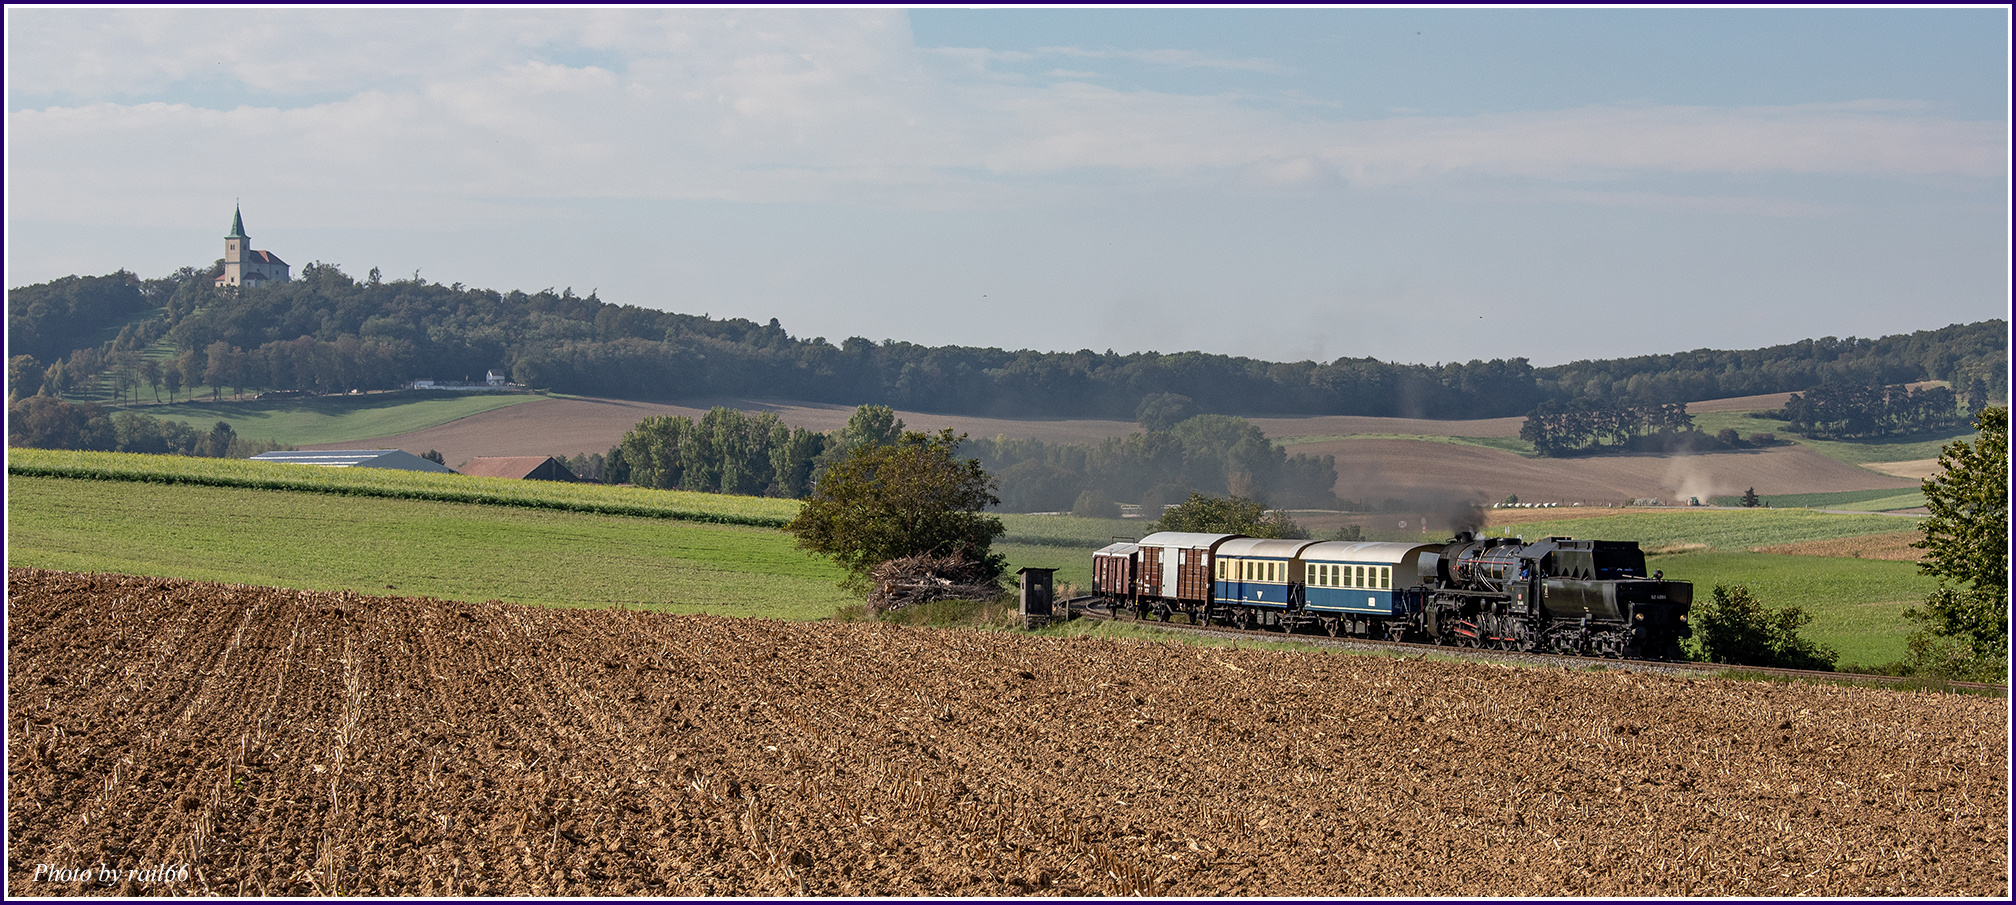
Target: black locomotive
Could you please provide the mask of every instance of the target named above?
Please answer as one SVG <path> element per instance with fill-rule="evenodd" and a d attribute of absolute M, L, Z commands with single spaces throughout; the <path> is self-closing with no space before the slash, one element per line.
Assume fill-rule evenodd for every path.
<path fill-rule="evenodd" d="M 1474 538 L 1465 531 L 1432 557 L 1422 557 L 1419 570 L 1428 596 L 1417 628 L 1438 642 L 1521 650 L 1544 650 L 1628 658 L 1678 659 L 1681 639 L 1692 635 L 1687 623 L 1693 585 L 1647 575 L 1644 556 L 1636 543 L 1551 537 L 1529 544 L 1514 538 Z"/>
<path fill-rule="evenodd" d="M 1116 609 L 1165 620 L 1180 614 L 1192 623 L 1270 627 L 1289 632 L 1315 627 L 1328 633 L 1504 649 L 1657 659 L 1679 658 L 1679 642 L 1691 634 L 1687 621 L 1692 585 L 1646 574 L 1644 556 L 1635 543 L 1551 537 L 1530 544 L 1515 538 L 1477 538 L 1466 532 L 1443 544 L 1255 539 L 1238 535 L 1166 532 L 1106 547 L 1094 553 L 1094 594 Z"/>

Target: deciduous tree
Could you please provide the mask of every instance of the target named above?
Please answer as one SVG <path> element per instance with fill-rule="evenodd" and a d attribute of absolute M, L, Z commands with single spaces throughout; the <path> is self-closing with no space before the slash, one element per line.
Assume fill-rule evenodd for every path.
<path fill-rule="evenodd" d="M 862 444 L 819 476 L 798 516 L 785 528 L 805 551 L 830 557 L 848 571 L 847 586 L 864 590 L 874 567 L 886 561 L 917 555 L 957 556 L 982 565 L 987 577 L 998 577 L 1006 560 L 989 548 L 1005 530 L 1000 520 L 983 511 L 999 502 L 993 491 L 993 481 L 975 459 L 959 459 L 955 452 L 962 438 L 948 429 L 935 435 L 906 431 L 893 445 Z"/>
<path fill-rule="evenodd" d="M 1907 611 L 1906 616 L 1922 623 L 1931 635 L 1967 641 L 1980 660 L 1981 671 L 2001 671 L 1996 661 L 2006 661 L 2008 646 L 2009 521 L 2009 458 L 2008 407 L 1985 408 L 1976 415 L 1977 438 L 1947 444 L 1940 458 L 1942 472 L 1922 483 L 1930 515 L 1921 523 L 1926 536 L 1913 545 L 1928 551 L 1919 569 L 1937 578 L 1941 585 L 1922 610 Z"/>
<path fill-rule="evenodd" d="M 1215 497 L 1193 492 L 1187 500 L 1166 512 L 1145 530 L 1151 533 L 1161 531 L 1238 534 L 1264 538 L 1302 538 L 1308 536 L 1302 528 L 1281 512 L 1269 512 L 1260 502 L 1237 496 Z"/>

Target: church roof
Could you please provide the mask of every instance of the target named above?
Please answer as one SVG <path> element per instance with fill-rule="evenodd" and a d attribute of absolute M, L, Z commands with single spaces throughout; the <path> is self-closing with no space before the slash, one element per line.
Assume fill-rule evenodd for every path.
<path fill-rule="evenodd" d="M 231 232 L 224 238 L 238 238 L 242 239 L 249 238 L 245 233 L 242 223 L 242 213 L 238 207 L 234 205 L 234 218 Z"/>
<path fill-rule="evenodd" d="M 249 255 L 250 259 L 262 263 L 276 265 L 285 265 L 285 262 L 269 251 L 261 250 L 250 250 Z"/>

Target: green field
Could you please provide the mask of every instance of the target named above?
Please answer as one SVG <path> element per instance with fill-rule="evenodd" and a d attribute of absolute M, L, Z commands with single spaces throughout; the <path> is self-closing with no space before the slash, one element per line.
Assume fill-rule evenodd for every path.
<path fill-rule="evenodd" d="M 283 400 L 195 401 L 124 407 L 159 419 L 184 421 L 203 430 L 218 421 L 228 421 L 240 438 L 267 440 L 290 446 L 347 442 L 363 438 L 387 437 L 438 426 L 461 418 L 543 398 L 537 395 L 495 392 L 459 393 L 399 391 L 352 396 L 322 396 Z"/>
<path fill-rule="evenodd" d="M 796 511 L 796 502 L 627 488 L 125 454 L 56 452 L 10 449 L 8 565 L 79 571 L 102 571 L 297 588 L 568 606 L 621 606 L 804 620 L 826 618 L 858 600 L 838 589 L 838 568 L 795 549 L 790 536 L 773 528 Z M 1805 636 L 1837 648 L 1845 665 L 1897 660 L 1912 627 L 1899 614 L 1923 600 L 1933 584 L 1908 563 L 1748 553 L 1750 547 L 1909 530 L 1917 521 L 1889 516 L 1828 514 L 1802 508 L 1589 515 L 1509 526 L 1500 533 L 1630 540 L 1667 553 L 1650 559 L 1670 577 L 1693 582 L 1701 600 L 1715 584 L 1746 585 L 1771 607 L 1800 606 L 1814 617 Z M 1008 514 L 1000 550 L 1014 567 L 1054 568 L 1060 586 L 1089 586 L 1091 551 L 1120 537 L 1140 537 L 1142 521 Z M 755 525 L 704 524 L 708 510 L 764 519 Z M 249 485 L 218 478 L 252 473 Z"/>
<path fill-rule="evenodd" d="M 237 488 L 14 476 L 8 482 L 8 565 L 76 571 L 103 571 L 282 587 L 567 606 L 628 606 L 679 612 L 704 612 L 792 619 L 822 619 L 853 599 L 836 588 L 841 572 L 828 561 L 796 551 L 790 536 L 775 530 L 502 506 Z"/>
<path fill-rule="evenodd" d="M 1759 495 L 1760 502 L 1774 508 L 1803 508 L 1848 510 L 1872 512 L 1890 511 L 1925 506 L 1925 499 L 1921 491 L 1902 491 L 1895 489 L 1868 490 L 1802 494 Z M 1741 496 L 1713 497 L 1709 504 L 1719 506 L 1740 506 Z"/>
<path fill-rule="evenodd" d="M 779 527 L 797 515 L 797 501 L 581 483 L 531 481 L 375 468 L 339 468 L 243 460 L 124 453 L 9 449 L 8 475 L 275 490 L 508 506 L 771 527 Z"/>
<path fill-rule="evenodd" d="M 1714 585 L 1743 585 L 1768 607 L 1781 608 L 1797 606 L 1813 617 L 1801 636 L 1834 647 L 1840 655 L 1838 665 L 1877 665 L 1902 659 L 1906 641 L 1916 625 L 1901 618 L 1905 610 L 1920 605 L 1936 586 L 1934 579 L 1920 574 L 1915 563 L 1736 552 L 1690 553 L 1648 557 L 1648 568 L 1664 570 L 1666 578 L 1693 582 L 1696 602 L 1707 601 Z"/>
<path fill-rule="evenodd" d="M 1531 540 L 1551 535 L 1636 541 L 1649 552 L 1694 550 L 1740 552 L 1759 547 L 1916 530 L 1918 519 L 1900 516 L 1831 514 L 1807 509 L 1756 509 L 1722 510 L 1687 508 L 1664 512 L 1639 512 L 1521 523 L 1488 529 L 1488 534 L 1496 536 L 1522 536 Z"/>
<path fill-rule="evenodd" d="M 1478 437 L 1385 433 L 1358 433 L 1352 434 L 1315 435 L 1271 438 L 1276 445 L 1289 446 L 1344 440 L 1400 439 L 1473 446 L 1496 449 L 1514 453 L 1531 458 L 1535 452 L 1532 444 L 1528 441 L 1514 437 Z"/>
<path fill-rule="evenodd" d="M 1942 432 L 1866 440 L 1821 440 L 1805 438 L 1788 432 L 1786 421 L 1766 418 L 1754 418 L 1743 412 L 1711 412 L 1694 415 L 1696 429 L 1711 435 L 1725 428 L 1732 428 L 1745 437 L 1758 432 L 1775 433 L 1779 439 L 1796 442 L 1844 463 L 1855 465 L 1937 458 L 1946 444 L 1963 439 L 1972 440 L 1977 434 L 1969 425 Z"/>

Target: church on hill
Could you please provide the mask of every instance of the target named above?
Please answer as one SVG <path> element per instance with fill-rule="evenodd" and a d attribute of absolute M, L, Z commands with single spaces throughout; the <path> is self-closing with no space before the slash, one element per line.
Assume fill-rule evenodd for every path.
<path fill-rule="evenodd" d="M 289 265 L 270 252 L 263 250 L 252 250 L 242 222 L 242 211 L 234 205 L 234 218 L 231 231 L 225 238 L 226 243 L 223 270 L 213 283 L 217 287 L 258 286 L 268 282 L 286 282 L 290 280 Z"/>

